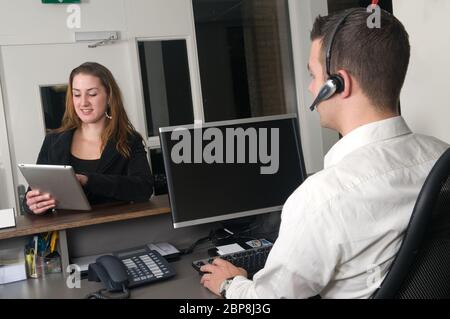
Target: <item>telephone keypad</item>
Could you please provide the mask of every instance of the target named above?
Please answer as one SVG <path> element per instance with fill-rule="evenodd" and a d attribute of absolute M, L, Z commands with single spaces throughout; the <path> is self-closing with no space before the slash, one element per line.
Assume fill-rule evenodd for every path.
<path fill-rule="evenodd" d="M 141 285 L 155 281 L 162 280 L 174 276 L 175 273 L 166 260 L 158 252 L 148 249 L 140 249 L 128 254 L 124 252 L 116 254 L 122 261 L 126 267 L 129 278 L 129 287 L 131 288 L 135 286 Z"/>

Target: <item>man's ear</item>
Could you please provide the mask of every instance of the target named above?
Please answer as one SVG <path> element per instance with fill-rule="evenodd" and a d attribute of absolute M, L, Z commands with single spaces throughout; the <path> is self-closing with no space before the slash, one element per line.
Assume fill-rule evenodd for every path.
<path fill-rule="evenodd" d="M 341 97 L 345 99 L 346 98 L 350 97 L 351 93 L 352 95 L 353 85 L 352 78 L 348 72 L 344 70 L 340 70 L 338 73 L 342 78 L 344 81 L 344 89 L 340 94 Z"/>

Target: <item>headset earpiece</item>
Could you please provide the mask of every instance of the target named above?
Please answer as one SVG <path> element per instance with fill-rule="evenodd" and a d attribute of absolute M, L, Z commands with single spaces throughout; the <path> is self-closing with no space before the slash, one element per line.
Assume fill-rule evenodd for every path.
<path fill-rule="evenodd" d="M 317 105 L 333 96 L 334 94 L 343 92 L 345 87 L 345 82 L 341 76 L 339 75 L 333 75 L 329 77 L 329 78 L 326 82 L 322 87 L 319 92 L 316 99 L 310 107 L 311 111 L 315 111 L 314 110 L 317 106 Z"/>
<path fill-rule="evenodd" d="M 328 79 L 329 81 L 332 80 L 336 87 L 336 89 L 335 93 L 340 93 L 344 91 L 345 87 L 345 82 L 341 75 L 333 75 Z"/>

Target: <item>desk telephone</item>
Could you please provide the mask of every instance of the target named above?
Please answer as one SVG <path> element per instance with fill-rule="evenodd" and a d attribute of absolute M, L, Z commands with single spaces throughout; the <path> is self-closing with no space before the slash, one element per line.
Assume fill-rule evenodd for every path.
<path fill-rule="evenodd" d="M 103 282 L 107 291 L 112 292 L 123 291 L 128 293 L 128 288 L 133 288 L 142 285 L 148 284 L 157 281 L 167 279 L 175 275 L 175 272 L 164 257 L 155 250 L 151 250 L 146 246 L 119 252 L 110 255 L 105 255 L 98 258 L 95 263 L 89 265 L 88 274 L 88 280 L 91 281 Z"/>

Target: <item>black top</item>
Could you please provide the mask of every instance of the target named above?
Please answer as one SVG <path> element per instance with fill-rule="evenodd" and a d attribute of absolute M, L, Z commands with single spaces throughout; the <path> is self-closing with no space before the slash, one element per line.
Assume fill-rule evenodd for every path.
<path fill-rule="evenodd" d="M 80 159 L 71 154 L 70 157 L 70 162 L 76 174 L 88 175 L 92 173 L 95 173 L 97 168 L 100 161 L 100 159 L 94 160 L 88 160 Z"/>
<path fill-rule="evenodd" d="M 139 134 L 134 134 L 128 137 L 128 144 L 130 148 L 130 157 L 126 158 L 119 153 L 116 148 L 116 142 L 113 140 L 109 140 L 102 153 L 100 158 L 93 169 L 94 164 L 80 164 L 85 167 L 78 167 L 80 174 L 83 169 L 88 179 L 88 183 L 84 186 L 84 190 L 91 205 L 118 201 L 135 202 L 148 201 L 153 192 L 153 180 L 142 139 Z M 37 159 L 37 164 L 58 165 L 72 165 L 71 147 L 73 136 L 75 130 L 71 130 L 60 133 L 51 133 L 46 136 Z M 24 205 L 25 209 L 29 209 L 24 198 Z"/>

